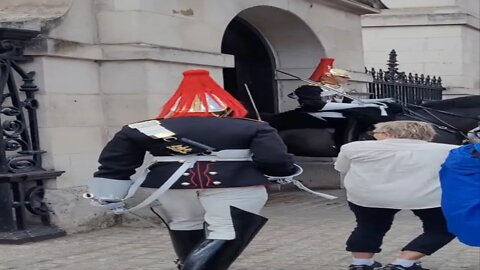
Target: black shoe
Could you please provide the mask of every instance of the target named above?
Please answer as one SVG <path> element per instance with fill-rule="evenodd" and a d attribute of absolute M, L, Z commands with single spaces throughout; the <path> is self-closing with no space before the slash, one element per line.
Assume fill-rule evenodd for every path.
<path fill-rule="evenodd" d="M 373 270 L 378 269 L 383 266 L 382 265 L 382 264 L 376 261 L 375 261 L 373 265 L 369 266 L 370 265 L 351 265 L 349 266 L 349 270 Z"/>
<path fill-rule="evenodd" d="M 416 263 L 410 267 L 406 267 L 398 265 L 389 264 L 384 267 L 379 269 L 380 270 L 430 270 L 426 268 L 423 268 L 419 262 Z"/>

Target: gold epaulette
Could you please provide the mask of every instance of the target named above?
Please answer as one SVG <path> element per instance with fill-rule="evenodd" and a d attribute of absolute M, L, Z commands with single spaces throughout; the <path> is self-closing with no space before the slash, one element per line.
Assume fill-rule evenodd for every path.
<path fill-rule="evenodd" d="M 169 130 L 162 126 L 160 121 L 155 119 L 156 120 L 150 120 L 133 123 L 127 126 L 133 129 L 137 129 L 140 132 L 152 138 L 157 139 L 162 139 L 175 136 L 175 133 Z"/>

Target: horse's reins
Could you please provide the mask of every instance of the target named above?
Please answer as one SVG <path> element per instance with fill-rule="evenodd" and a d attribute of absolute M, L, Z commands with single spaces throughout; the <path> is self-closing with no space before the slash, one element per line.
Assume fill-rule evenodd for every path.
<path fill-rule="evenodd" d="M 459 134 L 466 139 L 469 137 L 462 131 L 448 123 L 432 113 L 432 111 L 452 116 L 461 118 L 465 118 L 477 120 L 480 120 L 480 117 L 473 117 L 462 115 L 457 114 L 445 111 L 434 109 L 423 106 L 413 104 L 405 103 L 406 106 L 403 107 L 404 110 L 411 114 L 410 117 L 427 122 L 442 130 L 449 132 L 454 133 L 454 132 Z M 427 118 L 420 114 L 408 108 L 409 106 L 419 108 L 426 112 L 432 117 L 444 125 L 442 126 L 434 123 Z"/>
<path fill-rule="evenodd" d="M 409 106 L 421 108 L 425 110 L 426 111 L 433 111 L 448 115 L 457 117 L 462 118 L 466 118 L 480 121 L 480 116 L 467 116 L 454 113 L 453 113 L 446 111 L 435 109 L 419 105 L 411 104 L 407 103 Z"/>

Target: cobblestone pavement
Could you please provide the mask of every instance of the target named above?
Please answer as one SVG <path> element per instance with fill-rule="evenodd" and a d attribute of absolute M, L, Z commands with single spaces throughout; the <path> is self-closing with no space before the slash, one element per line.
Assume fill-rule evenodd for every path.
<path fill-rule="evenodd" d="M 343 197 L 336 201 L 327 201 L 302 192 L 288 192 L 274 193 L 263 214 L 271 219 L 258 236 L 233 265 L 230 270 L 343 270 L 350 262 L 350 257 L 344 250 L 345 239 L 353 227 L 353 217 L 347 208 L 342 191 L 330 191 Z M 73 235 L 53 240 L 16 246 L 8 245 L 0 245 L 0 269 L 49 270 L 53 269 L 72 270 L 111 270 L 141 269 L 150 270 L 174 270 L 172 262 L 174 258 L 166 230 L 156 228 L 117 227 L 108 229 Z M 464 246 L 456 240 L 432 256 L 424 260 L 424 266 L 433 270 L 480 270 L 480 250 Z M 397 217 L 394 226 L 385 239 L 384 250 L 377 258 L 384 263 L 395 258 L 400 248 L 421 231 L 420 223 L 410 212 L 401 212 Z"/>

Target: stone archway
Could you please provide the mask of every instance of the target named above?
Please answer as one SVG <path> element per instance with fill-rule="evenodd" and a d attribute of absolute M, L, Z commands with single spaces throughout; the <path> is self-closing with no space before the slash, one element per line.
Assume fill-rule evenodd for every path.
<path fill-rule="evenodd" d="M 274 83 L 274 59 L 268 46 L 260 33 L 251 25 L 243 19 L 236 17 L 231 21 L 226 30 L 222 43 L 222 53 L 227 54 L 234 55 L 235 63 L 235 68 L 223 68 L 224 82 L 224 87 L 230 91 L 237 99 L 241 100 L 250 112 L 254 112 L 245 84 L 247 84 L 250 90 L 256 106 L 261 113 L 273 113 L 277 112 L 276 95 L 276 86 Z M 255 115 L 249 115 L 249 117 L 255 117 Z"/>
<path fill-rule="evenodd" d="M 235 55 L 235 68 L 229 69 L 224 69 L 224 80 L 225 88 L 229 90 L 247 106 L 251 108 L 251 104 L 243 84 L 247 82 L 260 113 L 273 113 L 290 109 L 296 106 L 296 101 L 290 99 L 285 96 L 295 89 L 301 82 L 274 73 L 277 68 L 305 77 L 309 76 L 318 63 L 319 59 L 325 56 L 325 51 L 317 36 L 303 20 L 291 12 L 274 7 L 266 6 L 257 6 L 242 11 L 232 20 L 226 29 L 222 43 L 222 53 Z"/>

